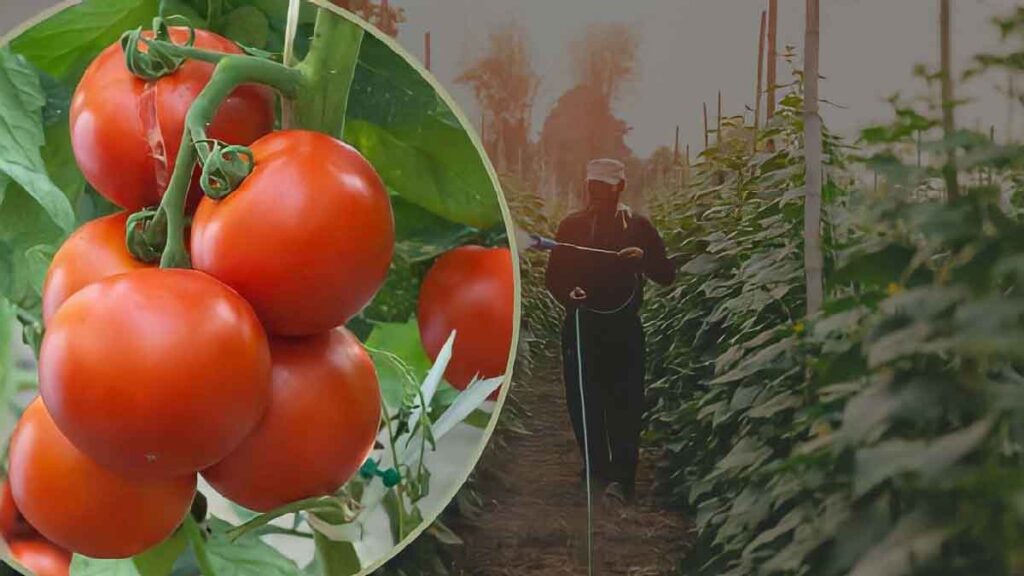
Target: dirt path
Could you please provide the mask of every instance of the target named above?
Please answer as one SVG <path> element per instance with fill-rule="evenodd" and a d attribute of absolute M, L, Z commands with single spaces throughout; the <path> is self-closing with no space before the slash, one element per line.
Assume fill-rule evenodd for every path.
<path fill-rule="evenodd" d="M 519 387 L 515 396 L 529 413 L 523 422 L 530 435 L 509 435 L 506 447 L 487 453 L 478 468 L 477 489 L 483 497 L 486 510 L 475 519 L 463 519 L 452 527 L 466 542 L 457 565 L 460 574 L 479 576 L 536 575 L 586 575 L 586 495 L 578 475 L 582 465 L 569 424 L 564 402 L 564 392 L 557 362 L 545 362 L 528 384 Z M 595 575 L 651 576 L 674 573 L 688 540 L 686 523 L 679 514 L 661 510 L 652 492 L 653 465 L 648 454 L 640 465 L 637 503 L 627 508 L 603 503 L 599 493 L 595 495 Z"/>

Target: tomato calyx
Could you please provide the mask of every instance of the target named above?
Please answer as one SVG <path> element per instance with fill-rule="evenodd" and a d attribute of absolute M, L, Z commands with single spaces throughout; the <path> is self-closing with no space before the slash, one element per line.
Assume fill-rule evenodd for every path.
<path fill-rule="evenodd" d="M 230 145 L 214 139 L 196 140 L 196 147 L 202 169 L 200 184 L 203 191 L 206 195 L 215 200 L 222 199 L 235 190 L 241 183 L 253 170 L 255 162 L 254 154 L 248 146 Z"/>
<path fill-rule="evenodd" d="M 167 237 L 166 220 L 157 218 L 159 209 L 148 208 L 130 215 L 127 219 L 126 228 L 126 241 L 129 252 L 136 260 L 146 263 L 154 263 L 160 260 Z"/>
<path fill-rule="evenodd" d="M 167 19 L 158 17 L 153 21 L 152 38 L 145 37 L 142 27 L 129 31 L 122 35 L 121 42 L 127 68 L 137 77 L 151 81 L 176 72 L 188 58 L 177 47 L 191 48 L 194 44 L 196 36 L 194 28 L 189 25 L 187 19 L 172 16 L 170 20 L 180 20 L 188 30 L 189 36 L 186 42 L 181 45 L 174 44 L 170 36 L 170 27 Z M 141 50 L 144 45 L 146 50 Z"/>

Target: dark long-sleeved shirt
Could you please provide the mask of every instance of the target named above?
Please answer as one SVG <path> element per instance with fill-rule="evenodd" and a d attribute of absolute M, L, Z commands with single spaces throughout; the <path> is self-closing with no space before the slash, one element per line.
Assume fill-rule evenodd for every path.
<path fill-rule="evenodd" d="M 571 214 L 561 222 L 556 238 L 556 242 L 617 252 L 625 248 L 634 247 L 644 250 L 644 256 L 640 261 L 629 262 L 613 254 L 597 253 L 561 245 L 554 248 L 548 263 L 546 278 L 547 288 L 560 303 L 570 310 L 579 304 L 568 296 L 578 286 L 587 293 L 587 299 L 582 303 L 586 308 L 604 311 L 616 309 L 633 299 L 628 307 L 636 311 L 642 302 L 645 277 L 663 285 L 670 285 L 675 279 L 675 268 L 667 257 L 664 243 L 654 226 L 644 217 L 630 214 L 625 210 L 601 212 L 589 209 Z"/>

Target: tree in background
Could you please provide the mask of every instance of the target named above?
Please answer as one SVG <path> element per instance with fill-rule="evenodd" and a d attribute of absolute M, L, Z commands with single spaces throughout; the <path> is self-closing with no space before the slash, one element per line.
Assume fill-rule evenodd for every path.
<path fill-rule="evenodd" d="M 633 184 L 630 189 L 634 194 L 630 200 L 635 201 L 643 177 L 642 164 L 632 158 L 632 152 L 625 142 L 625 137 L 631 128 L 614 114 L 613 105 L 623 88 L 636 78 L 637 34 L 632 27 L 621 24 L 601 24 L 590 26 L 583 35 L 570 44 L 574 75 L 577 83 L 559 98 L 545 121 L 541 134 L 540 142 L 545 170 L 555 192 L 571 200 L 579 200 L 586 163 L 591 159 L 601 157 L 614 157 L 627 163 L 627 176 Z"/>
<path fill-rule="evenodd" d="M 456 81 L 471 87 L 486 120 L 485 146 L 500 172 L 513 171 L 522 178 L 525 164 L 529 162 L 529 143 L 532 114 L 540 79 L 533 66 L 526 33 L 518 23 L 510 23 L 490 34 L 488 50 L 467 68 Z"/>
<path fill-rule="evenodd" d="M 570 44 L 570 51 L 575 79 L 578 85 L 586 85 L 595 88 L 609 101 L 615 101 L 624 86 L 637 78 L 636 67 L 638 44 L 638 37 L 635 29 L 628 25 L 620 23 L 604 23 L 590 25 L 584 33 Z"/>

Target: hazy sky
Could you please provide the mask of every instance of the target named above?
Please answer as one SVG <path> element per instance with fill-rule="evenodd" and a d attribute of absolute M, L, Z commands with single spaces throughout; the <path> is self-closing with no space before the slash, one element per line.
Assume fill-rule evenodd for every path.
<path fill-rule="evenodd" d="M 406 9 L 409 21 L 399 37 L 415 54 L 422 55 L 423 31 L 433 31 L 433 70 L 457 97 L 475 122 L 479 116 L 469 91 L 452 83 L 463 67 L 485 46 L 489 31 L 511 19 L 523 24 L 531 39 L 535 65 L 543 78 L 535 113 L 535 127 L 538 131 L 550 107 L 572 82 L 567 44 L 591 23 L 611 21 L 634 24 L 640 32 L 639 78 L 617 103 L 617 113 L 634 128 L 627 141 L 638 155 L 645 155 L 661 144 L 671 144 L 675 124 L 681 125 L 684 141 L 698 150 L 703 140 L 701 106 L 707 100 L 713 114 L 718 89 L 723 91 L 726 113 L 738 114 L 753 104 L 756 85 L 757 38 L 761 12 L 767 0 L 531 0 L 391 0 Z M 835 129 L 850 134 L 869 120 L 887 118 L 886 97 L 897 91 L 922 91 L 921 84 L 910 76 L 915 64 L 938 62 L 938 0 L 822 0 L 822 97 L 848 109 L 825 106 L 826 121 Z M 962 68 L 978 50 L 998 47 L 999 39 L 990 17 L 1013 9 L 1014 0 L 954 0 L 954 51 L 958 63 Z M 968 95 L 979 100 L 961 114 L 964 124 L 996 125 L 1000 134 L 1007 122 L 1009 107 L 994 85 L 1006 85 L 1005 77 L 978 79 Z M 805 0 L 780 0 L 780 48 L 792 43 L 802 55 Z M 779 78 L 790 71 L 782 62 Z"/>
<path fill-rule="evenodd" d="M 713 112 L 717 91 L 722 89 L 727 113 L 734 114 L 753 104 L 756 79 L 757 36 L 760 16 L 766 0 L 390 0 L 407 11 L 408 21 L 399 38 L 416 56 L 422 56 L 424 31 L 433 32 L 433 70 L 461 103 L 474 123 L 480 117 L 469 90 L 453 83 L 464 67 L 486 47 L 489 32 L 508 21 L 519 21 L 529 33 L 535 65 L 542 78 L 535 114 L 535 126 L 538 130 L 551 105 L 572 83 L 567 45 L 594 22 L 624 22 L 637 26 L 640 38 L 638 79 L 617 103 L 617 113 L 634 128 L 627 140 L 639 156 L 647 155 L 658 145 L 671 143 L 676 123 L 682 127 L 683 139 L 697 150 L 702 142 L 701 104 L 707 100 Z M 921 93 L 922 85 L 910 75 L 916 63 L 934 64 L 938 57 L 938 0 L 822 0 L 822 97 L 846 108 L 824 107 L 825 118 L 832 128 L 851 135 L 868 121 L 887 118 L 886 97 L 896 91 Z M 990 22 L 992 15 L 1008 11 L 1017 3 L 1012 0 L 954 0 L 954 49 L 958 66 L 964 67 L 975 52 L 998 47 L 999 38 Z M 995 87 L 1006 85 L 1005 77 L 984 77 L 960 95 L 976 99 L 961 115 L 962 124 L 996 125 L 999 134 L 1005 134 L 1009 115 L 1006 100 Z M 804 0 L 780 0 L 780 47 L 791 43 L 802 53 Z M 22 19 L 56 2 L 52 0 L 0 0 L 0 30 L 11 28 Z M 1017 119 L 1015 133 L 1024 135 Z M 789 73 L 783 62 L 779 74 Z"/>

